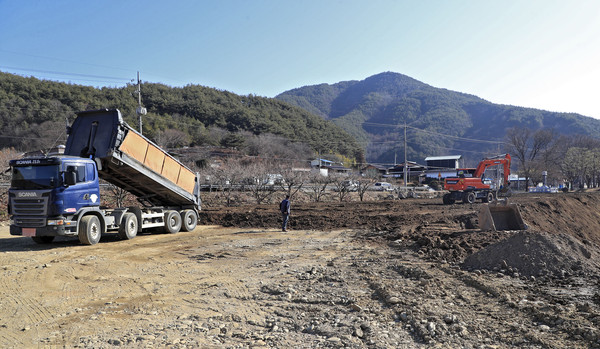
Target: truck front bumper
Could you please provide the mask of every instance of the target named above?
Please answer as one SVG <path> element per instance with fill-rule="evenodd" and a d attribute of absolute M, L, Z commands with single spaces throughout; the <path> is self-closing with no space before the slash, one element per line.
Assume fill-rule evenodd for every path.
<path fill-rule="evenodd" d="M 18 236 L 77 236 L 76 227 L 76 222 L 74 222 L 62 219 L 64 224 L 51 225 L 31 227 L 27 227 L 19 226 L 15 224 L 10 224 L 10 234 Z"/>

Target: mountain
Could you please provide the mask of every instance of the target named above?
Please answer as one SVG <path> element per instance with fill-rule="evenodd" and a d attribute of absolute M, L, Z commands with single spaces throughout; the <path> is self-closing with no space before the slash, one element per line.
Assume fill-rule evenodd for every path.
<path fill-rule="evenodd" d="M 383 163 L 404 162 L 404 135 L 406 123 L 407 159 L 421 163 L 426 156 L 461 155 L 472 165 L 483 157 L 503 152 L 506 130 L 515 127 L 529 128 L 534 130 L 546 128 L 554 129 L 558 134 L 571 135 L 577 134 L 600 138 L 600 120 L 573 113 L 560 113 L 528 108 L 491 103 L 476 96 L 434 87 L 401 74 L 386 71 L 359 81 L 345 81 L 330 85 L 323 84 L 298 88 L 279 94 L 275 98 L 298 106 L 334 122 L 356 138 L 366 149 L 367 162 Z"/>
<path fill-rule="evenodd" d="M 197 85 L 188 85 L 184 87 L 174 87 L 153 83 L 143 83 L 142 88 L 142 100 L 149 113 L 143 117 L 143 134 L 153 140 L 160 136 L 160 132 L 168 129 L 184 132 L 189 139 L 188 145 L 214 145 L 215 134 L 229 133 L 234 134 L 244 131 L 254 135 L 272 134 L 286 138 L 290 141 L 306 143 L 315 151 L 342 155 L 350 161 L 364 161 L 363 149 L 355 139 L 335 124 L 305 110 L 279 100 L 250 95 L 242 96 L 229 92 Z M 23 77 L 0 72 L 0 149 L 10 147 L 25 151 L 49 148 L 64 140 L 65 120 L 72 122 L 77 111 L 105 108 L 119 108 L 126 121 L 133 126 L 138 124 L 135 111 L 137 106 L 136 86 L 130 85 L 119 88 L 97 88 Z"/>

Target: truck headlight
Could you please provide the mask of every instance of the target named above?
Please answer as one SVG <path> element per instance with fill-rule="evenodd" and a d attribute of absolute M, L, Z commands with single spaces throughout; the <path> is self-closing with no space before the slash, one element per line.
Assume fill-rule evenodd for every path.
<path fill-rule="evenodd" d="M 58 220 L 49 220 L 47 221 L 47 225 L 64 225 L 64 220 L 60 219 L 56 219 Z"/>

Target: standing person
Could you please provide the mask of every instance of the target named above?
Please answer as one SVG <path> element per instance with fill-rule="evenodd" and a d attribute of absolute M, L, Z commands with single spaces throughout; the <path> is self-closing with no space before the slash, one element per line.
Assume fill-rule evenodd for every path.
<path fill-rule="evenodd" d="M 287 225 L 289 218 L 289 217 L 291 210 L 289 198 L 291 197 L 287 194 L 285 198 L 280 204 L 280 210 L 282 214 L 283 221 L 282 226 L 282 230 L 283 232 L 287 231 Z"/>

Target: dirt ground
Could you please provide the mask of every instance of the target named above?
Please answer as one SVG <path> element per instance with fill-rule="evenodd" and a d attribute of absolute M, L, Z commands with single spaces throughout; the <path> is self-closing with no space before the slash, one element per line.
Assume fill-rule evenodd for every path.
<path fill-rule="evenodd" d="M 107 234 L 97 246 L 83 246 L 75 239 L 58 239 L 50 245 L 37 245 L 29 238 L 9 236 L 7 227 L 0 228 L 0 347 L 56 347 L 289 348 L 515 348 L 600 348 L 600 193 L 520 194 L 509 199 L 517 204 L 529 229 L 525 231 L 482 232 L 477 217 L 481 204 L 441 205 L 441 199 L 415 199 L 336 203 L 292 203 L 291 231 L 284 233 L 277 229 L 281 221 L 276 205 L 257 205 L 228 208 L 210 207 L 202 211 L 200 227 L 190 233 L 143 235 L 124 242 Z"/>

